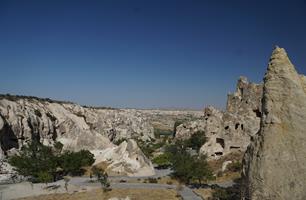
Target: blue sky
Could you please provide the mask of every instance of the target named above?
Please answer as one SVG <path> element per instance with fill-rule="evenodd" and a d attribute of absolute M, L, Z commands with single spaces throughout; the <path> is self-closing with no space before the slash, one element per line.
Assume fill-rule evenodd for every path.
<path fill-rule="evenodd" d="M 0 93 L 6 93 L 44 97 L 63 100 L 68 100 L 87 105 L 142 108 L 186 108 L 201 109 L 208 104 L 223 108 L 225 105 L 227 93 L 234 90 L 237 79 L 241 75 L 247 76 L 251 81 L 258 82 L 262 81 L 269 57 L 275 44 L 285 48 L 299 72 L 306 74 L 306 1 L 299 0 L 287 1 L 245 1 L 163 0 L 122 1 L 116 0 L 85 1 L 71 0 L 46 0 L 42 1 L 0 0 Z"/>

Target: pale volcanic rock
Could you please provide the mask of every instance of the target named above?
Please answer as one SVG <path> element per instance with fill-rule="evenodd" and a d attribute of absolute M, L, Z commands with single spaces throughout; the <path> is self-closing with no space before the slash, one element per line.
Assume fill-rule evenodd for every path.
<path fill-rule="evenodd" d="M 243 184 L 244 188 L 243 199 L 259 200 L 285 200 L 289 199 L 300 200 L 306 199 L 306 141 L 306 104 L 305 77 L 298 74 L 289 59 L 284 49 L 276 47 L 272 54 L 264 80 L 263 104 L 262 107 L 263 113 L 261 121 L 260 131 L 254 137 L 244 157 Z"/>
<path fill-rule="evenodd" d="M 107 164 L 106 170 L 114 173 L 119 175 L 138 176 L 149 176 L 155 174 L 154 168 L 151 162 L 143 153 L 140 149 L 135 141 L 131 139 L 127 141 L 123 141 L 119 146 L 113 147 L 108 148 L 102 151 L 92 151 L 96 158 L 94 165 L 97 165 L 102 162 Z"/>
<path fill-rule="evenodd" d="M 217 159 L 223 156 L 236 151 L 243 152 L 245 151 L 250 142 L 250 137 L 258 132 L 260 125 L 261 107 L 262 85 L 251 83 L 244 77 L 240 77 L 238 81 L 235 93 L 228 95 L 227 106 L 226 111 L 221 111 L 211 106 L 209 106 L 204 109 L 204 116 L 200 119 L 184 123 L 177 127 L 176 138 L 181 139 L 186 139 L 196 132 L 201 130 L 205 135 L 208 141 L 200 148 L 200 153 L 208 155 L 208 159 Z"/>

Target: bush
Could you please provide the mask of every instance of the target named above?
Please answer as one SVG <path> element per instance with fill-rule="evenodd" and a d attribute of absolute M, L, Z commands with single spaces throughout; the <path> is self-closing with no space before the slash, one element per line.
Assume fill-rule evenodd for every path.
<path fill-rule="evenodd" d="M 137 141 L 138 147 L 140 148 L 147 158 L 151 158 L 153 153 L 155 150 L 151 143 L 146 142 L 148 143 L 138 140 Z"/>
<path fill-rule="evenodd" d="M 33 141 L 27 145 L 23 146 L 21 150 L 19 155 L 14 155 L 9 159 L 9 163 L 14 166 L 16 171 L 20 174 L 26 176 L 30 176 L 33 182 L 48 182 L 55 181 L 58 177 L 66 174 L 79 175 L 83 172 L 82 167 L 92 165 L 94 162 L 93 154 L 86 150 L 82 150 L 78 152 L 67 152 L 60 154 L 62 148 L 62 144 L 56 143 L 53 149 L 51 147 L 45 146 L 37 141 Z M 57 171 L 60 167 L 63 171 L 61 172 Z"/>
<path fill-rule="evenodd" d="M 164 169 L 169 167 L 170 165 L 171 167 L 170 156 L 168 153 L 163 153 L 165 154 L 161 154 L 153 159 L 152 162 L 157 165 L 158 165 L 158 168 L 160 168 Z"/>
<path fill-rule="evenodd" d="M 211 168 L 209 166 L 206 160 L 206 156 L 190 155 L 190 154 L 187 150 L 187 146 L 185 142 L 181 140 L 177 140 L 175 144 L 167 147 L 166 151 L 169 155 L 170 160 L 171 164 L 171 168 L 173 171 L 172 176 L 176 178 L 181 182 L 183 182 L 187 184 L 189 184 L 191 180 L 196 180 L 201 184 L 202 181 L 210 180 L 213 177 Z"/>
<path fill-rule="evenodd" d="M 202 146 L 203 146 L 206 141 L 205 133 L 202 131 L 198 131 L 194 133 L 189 139 L 185 140 L 185 145 L 190 148 L 195 149 L 193 150 L 199 151 Z"/>
<path fill-rule="evenodd" d="M 166 184 L 171 185 L 174 183 L 171 181 L 167 181 Z"/>
<path fill-rule="evenodd" d="M 26 176 L 31 176 L 33 177 L 33 181 L 36 182 L 36 181 L 41 182 L 42 178 L 44 181 L 45 179 L 41 177 L 47 173 L 54 179 L 55 179 L 57 164 L 57 159 L 54 155 L 52 151 L 52 148 L 50 147 L 45 146 L 35 141 L 33 141 L 33 142 L 27 145 L 23 146 L 19 155 L 15 155 L 13 156 L 9 159 L 9 163 L 16 168 L 15 170 L 20 174 Z"/>
<path fill-rule="evenodd" d="M 85 166 L 91 166 L 94 162 L 94 155 L 87 150 L 82 150 L 78 152 L 72 152 L 68 151 L 62 154 L 59 159 L 60 160 L 59 164 L 65 173 L 65 174 L 76 175 L 81 175 L 85 172 L 84 171 L 82 168 Z"/>
<path fill-rule="evenodd" d="M 109 190 L 110 186 L 110 184 L 108 180 L 108 175 L 103 169 L 99 168 L 98 169 L 95 165 L 93 168 L 92 166 L 92 171 L 94 175 L 95 176 L 97 177 L 97 181 L 100 182 L 101 185 L 104 191 L 105 191 Z"/>
<path fill-rule="evenodd" d="M 213 191 L 212 199 L 215 200 L 235 200 L 240 199 L 240 191 L 239 186 L 235 186 L 237 187 L 221 188 L 216 188 L 214 192 Z"/>
<path fill-rule="evenodd" d="M 154 134 L 155 138 L 160 138 L 161 135 L 166 136 L 171 136 L 173 135 L 173 131 L 171 130 L 166 129 L 154 128 Z"/>
<path fill-rule="evenodd" d="M 227 168 L 229 171 L 236 172 L 240 172 L 242 169 L 242 164 L 238 161 L 236 162 L 230 163 Z"/>
<path fill-rule="evenodd" d="M 38 172 L 37 176 L 37 180 L 38 182 L 42 182 L 47 184 L 48 182 L 52 182 L 53 178 L 47 171 L 40 171 L 42 172 Z"/>
<path fill-rule="evenodd" d="M 157 179 L 155 178 L 148 178 L 148 182 L 151 183 L 158 183 Z"/>

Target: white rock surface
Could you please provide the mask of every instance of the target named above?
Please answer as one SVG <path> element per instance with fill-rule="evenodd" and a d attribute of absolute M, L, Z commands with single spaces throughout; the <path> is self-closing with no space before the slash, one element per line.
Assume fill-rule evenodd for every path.
<path fill-rule="evenodd" d="M 137 145 L 137 144 L 134 140 L 130 139 L 130 140 L 122 142 L 119 146 L 113 147 L 108 148 L 102 151 L 92 151 L 96 158 L 94 165 L 96 165 L 102 162 L 108 164 L 107 171 L 115 172 L 119 175 L 138 176 L 149 176 L 155 174 L 154 168 L 151 162 L 143 153 Z"/>
<path fill-rule="evenodd" d="M 127 196 L 126 198 L 121 198 L 113 197 L 107 200 L 130 200 L 130 197 Z"/>
<path fill-rule="evenodd" d="M 92 151 L 103 151 L 104 149 L 117 148 L 112 142 L 122 139 L 134 138 L 144 141 L 154 139 L 154 130 L 153 125 L 168 129 L 173 128 L 174 124 L 177 119 L 185 119 L 196 118 L 202 113 L 195 111 L 146 110 L 126 109 L 95 108 L 82 106 L 76 104 L 32 97 L 4 95 L 0 95 L 0 143 L 1 147 L 0 156 L 0 161 L 7 155 L 11 155 L 28 142 L 32 140 L 37 140 L 46 145 L 53 145 L 55 141 L 59 141 L 64 144 L 64 149 L 76 151 L 82 149 L 86 149 Z M 118 158 L 113 169 L 131 169 L 130 175 L 134 174 L 151 174 L 152 170 L 141 165 L 137 162 L 133 163 L 131 159 L 127 163 L 131 164 L 131 167 L 125 167 L 118 165 Z M 121 146 L 125 151 L 134 150 L 136 147 L 130 148 Z M 133 152 L 129 152 L 128 155 L 134 157 Z M 147 163 L 151 165 L 146 159 L 142 164 Z M 137 169 L 142 169 L 140 173 L 136 172 Z M 135 143 L 131 142 L 128 146 Z M 122 161 L 123 165 L 126 160 Z"/>
<path fill-rule="evenodd" d="M 228 166 L 228 165 L 232 163 L 232 161 L 225 161 L 224 163 L 223 161 L 222 168 L 222 172 L 226 171 L 226 170 Z"/>

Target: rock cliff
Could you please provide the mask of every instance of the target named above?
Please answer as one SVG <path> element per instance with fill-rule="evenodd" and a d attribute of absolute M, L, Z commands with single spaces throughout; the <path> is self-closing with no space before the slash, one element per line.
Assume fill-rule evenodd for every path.
<path fill-rule="evenodd" d="M 243 195 L 243 199 L 259 200 L 286 200 L 290 199 L 299 200 L 306 199 L 306 167 L 306 135 L 305 131 L 306 127 L 306 102 L 305 77 L 298 74 L 289 59 L 284 49 L 277 47 L 273 51 L 264 80 L 264 86 L 261 124 L 259 132 L 252 139 L 244 158 L 243 183 L 244 188 Z"/>
<path fill-rule="evenodd" d="M 163 129 L 173 129 L 174 124 L 177 119 L 186 119 L 195 118 L 202 113 L 195 111 L 177 111 L 155 110 L 119 109 L 87 107 L 68 102 L 57 101 L 49 99 L 43 99 L 35 97 L 3 95 L 0 96 L 0 169 L 3 173 L 3 177 L 0 177 L 4 179 L 10 174 L 15 174 L 9 165 L 5 162 L 5 158 L 11 154 L 13 154 L 25 144 L 32 140 L 37 140 L 46 145 L 53 145 L 55 141 L 59 141 L 64 144 L 64 149 L 76 151 L 82 149 L 86 149 L 95 152 L 118 147 L 112 143 L 122 139 L 128 139 L 132 138 L 145 141 L 150 140 L 154 138 L 154 127 L 160 127 Z M 137 145 L 135 142 L 129 142 L 128 147 L 133 146 L 133 148 L 125 148 L 126 154 L 135 156 L 137 154 L 140 160 L 135 161 L 133 168 L 129 173 L 139 174 L 137 170 L 150 169 L 150 161 L 142 157 L 141 151 L 135 150 Z M 128 165 L 125 161 L 120 162 L 118 159 L 124 157 L 119 157 L 116 161 L 116 167 L 120 168 L 119 164 Z M 130 170 L 128 168 L 122 166 L 122 169 Z M 135 165 L 142 166 L 137 168 Z M 155 173 L 151 171 L 147 173 Z"/>
<path fill-rule="evenodd" d="M 184 123 L 177 127 L 176 138 L 187 138 L 197 131 L 203 131 L 207 138 L 207 142 L 201 147 L 200 152 L 207 155 L 209 159 L 216 159 L 233 152 L 244 152 L 249 144 L 250 142 L 250 136 L 254 135 L 259 129 L 261 111 L 261 107 L 262 85 L 251 83 L 244 77 L 240 77 L 238 81 L 235 93 L 228 95 L 227 106 L 226 111 L 221 111 L 210 106 L 204 109 L 204 118 Z"/>

